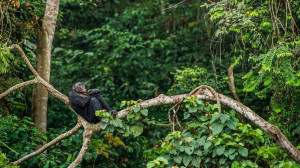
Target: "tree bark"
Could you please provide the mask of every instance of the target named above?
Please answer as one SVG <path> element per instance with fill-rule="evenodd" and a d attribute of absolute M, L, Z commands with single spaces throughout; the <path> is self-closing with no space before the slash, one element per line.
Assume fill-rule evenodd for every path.
<path fill-rule="evenodd" d="M 236 101 L 237 100 L 239 102 L 241 102 L 237 93 L 236 92 L 234 81 L 233 71 L 233 67 L 231 66 L 229 66 L 228 71 L 228 78 L 229 86 L 230 90 L 233 95 Z M 242 122 L 241 123 L 245 124 L 246 122 L 244 118 L 239 114 L 237 114 L 238 119 Z"/>
<path fill-rule="evenodd" d="M 56 23 L 58 14 L 59 6 L 59 0 L 47 0 L 46 8 L 43 21 L 42 22 L 42 26 L 36 30 L 37 36 L 36 62 L 36 69 L 41 78 L 42 78 L 49 83 L 50 76 L 51 60 L 51 49 L 54 36 Z M 42 85 L 38 84 L 33 88 L 32 103 L 32 115 L 33 121 L 36 127 L 40 130 L 47 132 L 47 112 L 48 92 Z"/>

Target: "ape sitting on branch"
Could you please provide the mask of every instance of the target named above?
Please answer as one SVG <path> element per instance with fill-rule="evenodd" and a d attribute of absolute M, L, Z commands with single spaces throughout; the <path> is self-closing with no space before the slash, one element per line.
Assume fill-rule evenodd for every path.
<path fill-rule="evenodd" d="M 109 106 L 100 93 L 101 92 L 97 89 L 89 89 L 87 94 L 85 85 L 81 82 L 76 82 L 72 87 L 72 91 L 70 92 L 69 99 L 71 106 L 75 111 L 77 113 L 82 116 L 85 120 L 92 123 L 96 123 L 100 121 L 102 119 L 101 118 L 95 115 L 95 111 L 102 110 L 104 109 L 112 115 L 114 116 L 118 113 L 114 110 L 111 110 Z"/>

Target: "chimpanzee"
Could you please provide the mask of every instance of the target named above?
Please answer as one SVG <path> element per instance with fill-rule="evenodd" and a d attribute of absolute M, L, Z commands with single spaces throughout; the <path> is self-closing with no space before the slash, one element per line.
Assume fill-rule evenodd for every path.
<path fill-rule="evenodd" d="M 77 82 L 72 86 L 72 90 L 69 95 L 69 98 L 71 105 L 72 108 L 87 121 L 92 123 L 96 123 L 100 121 L 102 119 L 101 118 L 95 115 L 95 111 L 101 110 L 105 109 L 108 112 L 114 116 L 115 116 L 117 112 L 115 110 L 111 110 L 109 106 L 102 96 L 101 95 L 99 90 L 97 89 L 89 89 L 87 94 L 85 85 L 81 82 Z"/>

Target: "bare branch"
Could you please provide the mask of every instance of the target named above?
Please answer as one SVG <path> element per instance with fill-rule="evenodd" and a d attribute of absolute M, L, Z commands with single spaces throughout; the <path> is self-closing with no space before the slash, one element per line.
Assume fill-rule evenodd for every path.
<path fill-rule="evenodd" d="M 300 163 L 300 151 L 296 147 L 292 145 L 280 130 L 276 127 L 270 124 L 251 110 L 251 109 L 247 107 L 241 103 L 235 100 L 221 94 L 218 94 L 217 99 L 212 91 L 205 87 L 205 89 L 200 92 L 197 91 L 197 97 L 203 100 L 218 101 L 219 98 L 220 103 L 229 107 L 235 110 L 242 115 L 248 119 L 260 128 L 270 134 L 277 142 L 284 151 L 293 159 L 298 163 Z M 157 106 L 175 104 L 188 96 L 188 94 L 181 95 L 169 96 L 163 95 L 159 95 L 158 97 L 145 101 L 144 101 L 139 104 L 141 108 L 148 108 Z M 134 107 L 130 107 L 122 110 L 118 113 L 117 118 L 124 118 L 127 116 L 127 112 L 131 111 Z"/>
<path fill-rule="evenodd" d="M 248 119 L 260 128 L 270 134 L 277 142 L 284 151 L 293 159 L 298 163 L 300 163 L 300 151 L 293 145 L 292 145 L 284 135 L 276 126 L 272 125 L 259 116 L 255 113 L 249 108 L 241 103 L 235 100 L 221 94 L 219 94 L 221 103 L 235 110 L 242 115 Z M 206 93 L 205 94 L 201 94 L 196 97 L 205 100 L 217 101 L 216 100 L 212 95 L 208 96 L 210 95 Z"/>
<path fill-rule="evenodd" d="M 67 132 L 63 134 L 62 134 L 50 142 L 42 146 L 41 148 L 34 152 L 29 154 L 18 160 L 9 164 L 10 165 L 15 165 L 19 164 L 24 161 L 39 154 L 43 152 L 47 149 L 64 139 L 72 135 L 78 131 L 82 126 L 81 122 L 77 122 L 76 126 Z"/>
<path fill-rule="evenodd" d="M 233 95 L 235 99 L 236 100 L 240 102 L 241 102 L 237 93 L 236 92 L 234 81 L 233 70 L 232 64 L 230 67 L 229 65 L 228 72 L 228 78 L 229 86 L 230 90 Z M 240 122 L 244 124 L 246 123 L 244 118 L 239 114 L 238 113 L 237 117 L 240 121 Z"/>
<path fill-rule="evenodd" d="M 0 94 L 0 99 L 1 99 L 13 91 L 19 89 L 28 85 L 34 84 L 38 83 L 38 80 L 37 79 L 33 79 L 33 80 L 28 81 L 17 84 L 10 88 L 4 92 Z"/>
<path fill-rule="evenodd" d="M 182 1 L 178 3 L 167 8 L 163 8 L 162 11 L 166 11 L 166 10 L 175 8 L 182 3 L 186 1 L 187 0 L 182 0 Z"/>
<path fill-rule="evenodd" d="M 234 82 L 233 69 L 233 67 L 231 66 L 229 66 L 228 71 L 228 75 L 229 87 L 234 97 L 237 101 L 241 102 L 238 95 L 237 95 Z"/>
<path fill-rule="evenodd" d="M 77 123 L 74 128 L 73 128 L 69 131 L 62 134 L 54 139 L 50 142 L 44 145 L 39 149 L 34 152 L 31 153 L 16 161 L 9 164 L 10 166 L 12 165 L 16 165 L 21 163 L 26 160 L 43 152 L 47 149 L 64 139 L 76 133 L 82 126 L 81 122 L 77 122 Z"/>
<path fill-rule="evenodd" d="M 20 46 L 16 44 L 14 44 L 9 47 L 7 48 L 11 50 L 14 49 L 16 49 L 20 52 L 21 56 L 24 60 L 27 65 L 31 71 L 35 76 L 38 76 L 38 73 L 37 72 L 32 65 L 26 56 L 24 52 Z"/>
<path fill-rule="evenodd" d="M 94 133 L 95 132 L 91 129 L 87 129 L 84 131 L 83 140 L 83 144 L 81 150 L 78 155 L 77 157 L 72 164 L 69 165 L 68 168 L 76 168 L 76 166 L 78 166 L 82 161 L 88 149 L 90 140 L 92 136 Z"/>

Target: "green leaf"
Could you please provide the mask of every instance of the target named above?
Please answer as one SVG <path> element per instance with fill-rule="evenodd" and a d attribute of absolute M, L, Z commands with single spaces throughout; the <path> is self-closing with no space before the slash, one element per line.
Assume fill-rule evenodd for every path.
<path fill-rule="evenodd" d="M 183 157 L 183 162 L 185 166 L 188 166 L 192 159 L 192 156 L 187 155 Z"/>
<path fill-rule="evenodd" d="M 200 167 L 201 159 L 200 157 L 193 157 L 192 161 L 192 165 L 196 167 L 197 168 L 199 168 Z"/>
<path fill-rule="evenodd" d="M 194 147 L 192 146 L 188 146 L 190 147 L 185 147 L 185 152 L 189 155 L 191 155 L 193 152 L 194 151 Z"/>
<path fill-rule="evenodd" d="M 224 164 L 227 158 L 224 158 L 224 157 L 220 159 L 219 162 L 220 164 Z"/>
<path fill-rule="evenodd" d="M 223 124 L 215 123 L 212 125 L 212 130 L 213 136 L 218 134 L 222 132 L 223 130 L 224 125 Z"/>
<path fill-rule="evenodd" d="M 230 116 L 226 114 L 221 114 L 220 117 L 221 122 L 224 123 L 231 118 L 230 117 Z"/>
<path fill-rule="evenodd" d="M 209 148 L 212 144 L 212 141 L 209 141 L 205 143 L 204 148 L 205 150 Z"/>
<path fill-rule="evenodd" d="M 206 142 L 207 136 L 204 136 L 199 139 L 197 141 L 199 145 L 200 146 L 204 146 L 205 142 Z"/>
<path fill-rule="evenodd" d="M 155 163 L 152 161 L 150 162 L 148 162 L 146 166 L 148 167 L 146 168 L 151 168 L 155 167 Z"/>
<path fill-rule="evenodd" d="M 180 164 L 182 160 L 182 157 L 178 155 L 173 158 L 173 159 L 176 163 Z"/>
<path fill-rule="evenodd" d="M 220 144 L 221 144 L 222 140 L 222 138 L 218 138 L 214 141 L 214 145 L 216 146 Z"/>
<path fill-rule="evenodd" d="M 216 109 L 217 107 L 218 109 L 218 104 L 213 104 L 215 105 L 209 105 L 212 110 Z"/>
<path fill-rule="evenodd" d="M 236 130 L 236 124 L 238 123 L 232 120 L 228 120 L 228 122 L 227 120 L 225 124 L 232 130 Z"/>
<path fill-rule="evenodd" d="M 235 148 L 230 148 L 228 152 L 230 155 L 234 153 L 236 150 Z"/>
<path fill-rule="evenodd" d="M 210 124 L 211 124 L 216 121 L 216 120 L 220 118 L 220 114 L 218 113 L 214 113 L 214 114 L 210 122 Z"/>
<path fill-rule="evenodd" d="M 134 136 L 135 137 L 139 136 L 143 131 L 143 124 L 138 124 L 133 126 L 132 125 L 131 130 Z"/>
<path fill-rule="evenodd" d="M 223 154 L 225 150 L 225 146 L 221 145 L 223 146 L 219 146 L 215 149 L 217 149 L 216 153 L 217 151 L 218 156 L 223 155 Z"/>
<path fill-rule="evenodd" d="M 123 127 L 122 120 L 118 118 L 117 119 L 111 120 L 110 124 L 116 127 L 118 127 L 122 128 Z"/>
<path fill-rule="evenodd" d="M 253 161 L 247 160 L 245 161 L 248 167 L 249 166 L 255 168 L 259 166 L 257 164 L 252 162 Z"/>
<path fill-rule="evenodd" d="M 184 119 L 188 119 L 190 116 L 191 115 L 187 112 L 185 112 L 184 115 Z"/>
<path fill-rule="evenodd" d="M 105 123 L 108 123 L 109 119 L 110 118 L 102 118 L 101 121 Z"/>
<path fill-rule="evenodd" d="M 127 101 L 122 101 L 120 105 L 120 107 L 122 107 L 126 105 Z"/>
<path fill-rule="evenodd" d="M 212 157 L 214 158 L 217 154 L 217 148 L 215 148 L 212 153 Z"/>
<path fill-rule="evenodd" d="M 243 147 L 239 147 L 238 150 L 238 152 L 241 156 L 246 157 L 248 156 L 248 149 Z"/>
<path fill-rule="evenodd" d="M 199 108 L 195 107 L 190 107 L 188 108 L 189 112 L 193 113 L 197 112 L 197 109 Z"/>
<path fill-rule="evenodd" d="M 205 116 L 200 116 L 202 117 L 197 117 L 198 120 L 203 121 L 207 121 L 209 118 Z"/>
<path fill-rule="evenodd" d="M 197 156 L 202 156 L 202 151 L 199 149 L 195 151 L 194 154 L 199 155 Z"/>
<path fill-rule="evenodd" d="M 130 128 L 127 124 L 125 127 L 125 133 L 123 135 L 124 137 L 128 137 L 130 134 Z"/>
<path fill-rule="evenodd" d="M 204 109 L 206 111 L 210 111 L 210 106 L 205 106 Z"/>
<path fill-rule="evenodd" d="M 144 116 L 148 116 L 148 109 L 142 109 L 141 112 Z"/>
<path fill-rule="evenodd" d="M 101 122 L 100 127 L 100 128 L 104 130 L 107 126 L 108 124 L 109 123 Z"/>
<path fill-rule="evenodd" d="M 138 107 L 134 107 L 133 111 L 136 113 L 139 111 L 140 111 L 140 107 L 136 106 Z"/>
<path fill-rule="evenodd" d="M 159 157 L 155 160 L 158 160 L 165 164 L 168 164 L 169 163 L 167 159 L 163 157 L 159 156 L 161 157 Z"/>
<path fill-rule="evenodd" d="M 237 154 L 238 156 L 238 153 L 233 153 L 235 154 L 229 155 L 229 159 L 232 160 L 234 159 Z"/>

